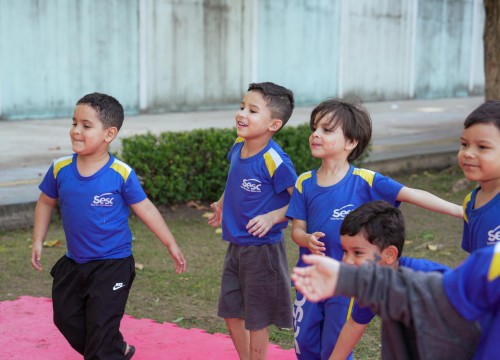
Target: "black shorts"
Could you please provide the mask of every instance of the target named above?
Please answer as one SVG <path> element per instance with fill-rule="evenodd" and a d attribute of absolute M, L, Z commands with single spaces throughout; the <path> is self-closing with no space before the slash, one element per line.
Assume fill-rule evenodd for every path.
<path fill-rule="evenodd" d="M 270 325 L 274 325 L 280 328 L 292 328 L 292 320 L 291 284 L 287 258 L 285 239 L 282 239 L 278 244 L 266 244 L 258 246 L 241 246 L 230 243 L 226 253 L 221 283 L 221 289 L 218 307 L 218 316 L 225 318 L 244 318 L 246 330 L 260 330 Z"/>

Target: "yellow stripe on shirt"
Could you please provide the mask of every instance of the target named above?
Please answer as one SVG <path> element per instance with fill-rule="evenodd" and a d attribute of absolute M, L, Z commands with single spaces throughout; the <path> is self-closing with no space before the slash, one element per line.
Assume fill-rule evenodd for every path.
<path fill-rule="evenodd" d="M 465 196 L 463 203 L 463 209 L 464 219 L 468 224 L 468 218 L 466 213 L 466 209 L 468 204 L 471 200 L 472 192 Z"/>
<path fill-rule="evenodd" d="M 355 169 L 353 172 L 354 175 L 357 175 L 361 177 L 372 187 L 375 174 L 373 171 L 364 169 Z"/>
<path fill-rule="evenodd" d="M 500 243 L 496 243 L 493 255 L 488 273 L 488 281 L 493 281 L 500 276 Z"/>

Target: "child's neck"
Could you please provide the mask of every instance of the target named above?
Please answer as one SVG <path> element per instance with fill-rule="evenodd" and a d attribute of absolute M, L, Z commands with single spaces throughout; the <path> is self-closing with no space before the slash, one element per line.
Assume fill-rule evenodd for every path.
<path fill-rule="evenodd" d="M 77 155 L 77 159 L 76 163 L 79 174 L 84 177 L 88 177 L 93 175 L 97 172 L 109 161 L 110 157 L 109 153 L 106 152 L 101 154 L 85 155 L 86 156 L 81 155 Z"/>
<path fill-rule="evenodd" d="M 347 161 L 341 162 L 329 162 L 323 161 L 321 165 L 316 172 L 317 182 L 319 186 L 331 186 L 336 184 L 342 180 L 345 176 L 349 170 L 350 165 Z"/>
<path fill-rule="evenodd" d="M 493 199 L 500 191 L 500 178 L 498 178 L 488 181 L 480 181 L 479 183 L 480 189 L 477 194 L 474 206 L 475 209 L 479 208 L 483 206 Z"/>
<path fill-rule="evenodd" d="M 244 159 L 244 158 L 248 158 L 253 156 L 257 154 L 265 148 L 268 144 L 270 140 L 270 138 L 257 138 L 255 139 L 250 139 L 252 140 L 245 139 L 245 141 L 241 149 L 240 153 L 240 157 Z"/>

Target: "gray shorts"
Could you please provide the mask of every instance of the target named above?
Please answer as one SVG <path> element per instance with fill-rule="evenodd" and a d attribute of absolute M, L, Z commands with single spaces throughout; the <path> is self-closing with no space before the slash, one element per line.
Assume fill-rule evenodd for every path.
<path fill-rule="evenodd" d="M 224 263 L 218 307 L 218 316 L 224 318 L 244 318 L 246 330 L 260 330 L 272 325 L 282 328 L 292 328 L 292 320 L 291 284 L 287 258 L 285 239 L 280 242 L 272 245 L 266 244 L 258 246 L 241 246 L 230 243 L 227 250 Z"/>

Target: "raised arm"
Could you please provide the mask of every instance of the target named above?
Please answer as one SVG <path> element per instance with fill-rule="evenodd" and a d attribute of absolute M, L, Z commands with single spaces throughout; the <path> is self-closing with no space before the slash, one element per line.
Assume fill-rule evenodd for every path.
<path fill-rule="evenodd" d="M 413 204 L 428 210 L 452 216 L 458 218 L 463 219 L 463 210 L 462 206 L 455 204 L 440 198 L 439 197 L 428 192 L 420 189 L 411 188 L 404 186 L 400 191 L 397 196 L 396 200 Z"/>

